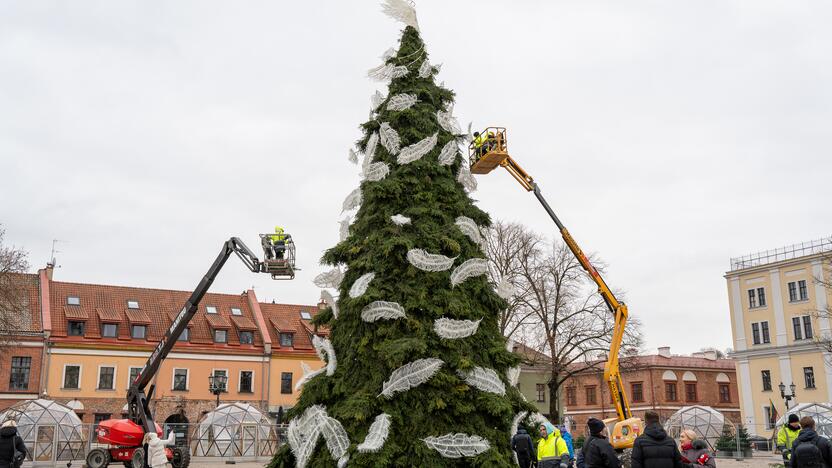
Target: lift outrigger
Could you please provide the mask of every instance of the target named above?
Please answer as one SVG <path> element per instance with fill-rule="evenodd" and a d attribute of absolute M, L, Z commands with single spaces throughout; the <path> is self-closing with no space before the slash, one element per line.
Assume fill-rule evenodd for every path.
<path fill-rule="evenodd" d="M 266 258 L 263 262 L 236 236 L 226 241 L 217 257 L 148 359 L 144 367 L 128 389 L 127 397 L 128 419 L 109 419 L 100 423 L 96 435 L 99 444 L 106 444 L 108 448 L 93 448 L 88 454 L 86 460 L 88 468 L 105 468 L 112 462 L 122 462 L 126 468 L 147 468 L 146 446 L 142 446 L 145 433 L 155 432 L 162 437 L 162 429 L 154 420 L 149 404 L 156 386 L 151 385 L 162 363 L 197 312 L 199 304 L 218 274 L 232 254 L 236 254 L 251 272 L 271 274 L 272 279 L 293 279 L 295 275 L 295 247 L 290 235 L 286 235 L 284 250 L 281 255 L 274 255 L 274 246 L 270 234 L 259 234 Z M 188 448 L 165 449 L 172 468 L 188 468 L 190 461 Z M 144 392 L 149 384 L 149 390 Z"/>
<path fill-rule="evenodd" d="M 623 450 L 632 448 L 634 440 L 642 432 L 643 424 L 640 418 L 633 417 L 625 392 L 619 366 L 619 353 L 623 340 L 628 314 L 627 306 L 617 299 L 597 270 L 592 264 L 542 195 L 539 186 L 529 174 L 508 155 L 506 133 L 506 129 L 502 127 L 488 127 L 481 134 L 480 145 L 473 141 L 469 146 L 469 160 L 472 174 L 487 174 L 499 167 L 503 167 L 528 191 L 533 192 L 536 197 L 558 228 L 565 243 L 597 286 L 599 293 L 614 316 L 614 326 L 608 359 L 604 369 L 604 379 L 608 384 L 618 419 L 606 420 L 605 424 L 614 423 L 610 436 L 611 443 L 616 450 Z"/>

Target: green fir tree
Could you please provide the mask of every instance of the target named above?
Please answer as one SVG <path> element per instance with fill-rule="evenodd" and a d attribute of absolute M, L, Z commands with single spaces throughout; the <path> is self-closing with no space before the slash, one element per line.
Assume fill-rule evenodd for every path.
<path fill-rule="evenodd" d="M 515 466 L 509 443 L 513 426 L 535 411 L 522 397 L 509 378 L 519 364 L 519 358 L 507 350 L 497 324 L 498 312 L 508 306 L 486 279 L 479 231 L 490 224 L 488 215 L 474 205 L 464 186 L 472 187 L 466 159 L 458 149 L 464 138 L 450 114 L 455 93 L 435 83 L 436 67 L 431 66 L 413 15 L 396 50 L 375 73 L 392 75 L 387 95 L 362 127 L 365 136 L 356 144 L 365 157 L 361 187 L 347 198 L 345 209 L 361 203 L 352 225 L 343 224 L 341 241 L 323 255 L 322 262 L 336 268 L 316 278 L 316 284 L 339 289 L 335 306 L 320 313 L 313 321 L 330 329 L 328 341 L 316 339 L 316 347 L 328 363 L 328 370 L 306 379 L 297 405 L 288 413 L 292 421 L 289 440 L 274 457 L 270 467 L 326 467 L 337 466 L 388 467 Z"/>

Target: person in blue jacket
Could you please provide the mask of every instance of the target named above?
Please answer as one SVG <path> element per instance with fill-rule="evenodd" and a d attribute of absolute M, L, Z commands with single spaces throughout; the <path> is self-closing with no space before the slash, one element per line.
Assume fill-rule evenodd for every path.
<path fill-rule="evenodd" d="M 575 459 L 575 454 L 573 446 L 573 441 L 572 437 L 567 428 L 565 424 L 559 425 L 560 432 L 562 437 L 566 443 L 569 451 L 570 459 Z"/>

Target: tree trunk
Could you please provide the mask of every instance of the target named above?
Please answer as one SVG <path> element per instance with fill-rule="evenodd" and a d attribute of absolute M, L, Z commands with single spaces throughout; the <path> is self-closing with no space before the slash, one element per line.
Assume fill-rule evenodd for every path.
<path fill-rule="evenodd" d="M 559 405 L 559 374 L 553 372 L 550 381 L 548 382 L 549 394 L 549 419 L 553 424 L 557 424 L 560 420 Z"/>

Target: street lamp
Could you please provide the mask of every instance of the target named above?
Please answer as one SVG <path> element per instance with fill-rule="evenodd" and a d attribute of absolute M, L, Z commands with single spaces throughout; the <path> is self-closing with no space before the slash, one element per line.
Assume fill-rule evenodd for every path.
<path fill-rule="evenodd" d="M 787 411 L 789 408 L 789 401 L 796 400 L 795 390 L 797 386 L 793 383 L 789 386 L 791 393 L 790 395 L 785 393 L 786 387 L 782 381 L 779 385 L 779 388 L 781 396 L 785 401 L 786 409 Z"/>
<path fill-rule="evenodd" d="M 216 396 L 217 401 L 216 402 L 217 408 L 220 403 L 220 394 L 226 391 L 228 378 L 226 375 L 217 374 L 209 376 L 209 391 Z"/>

